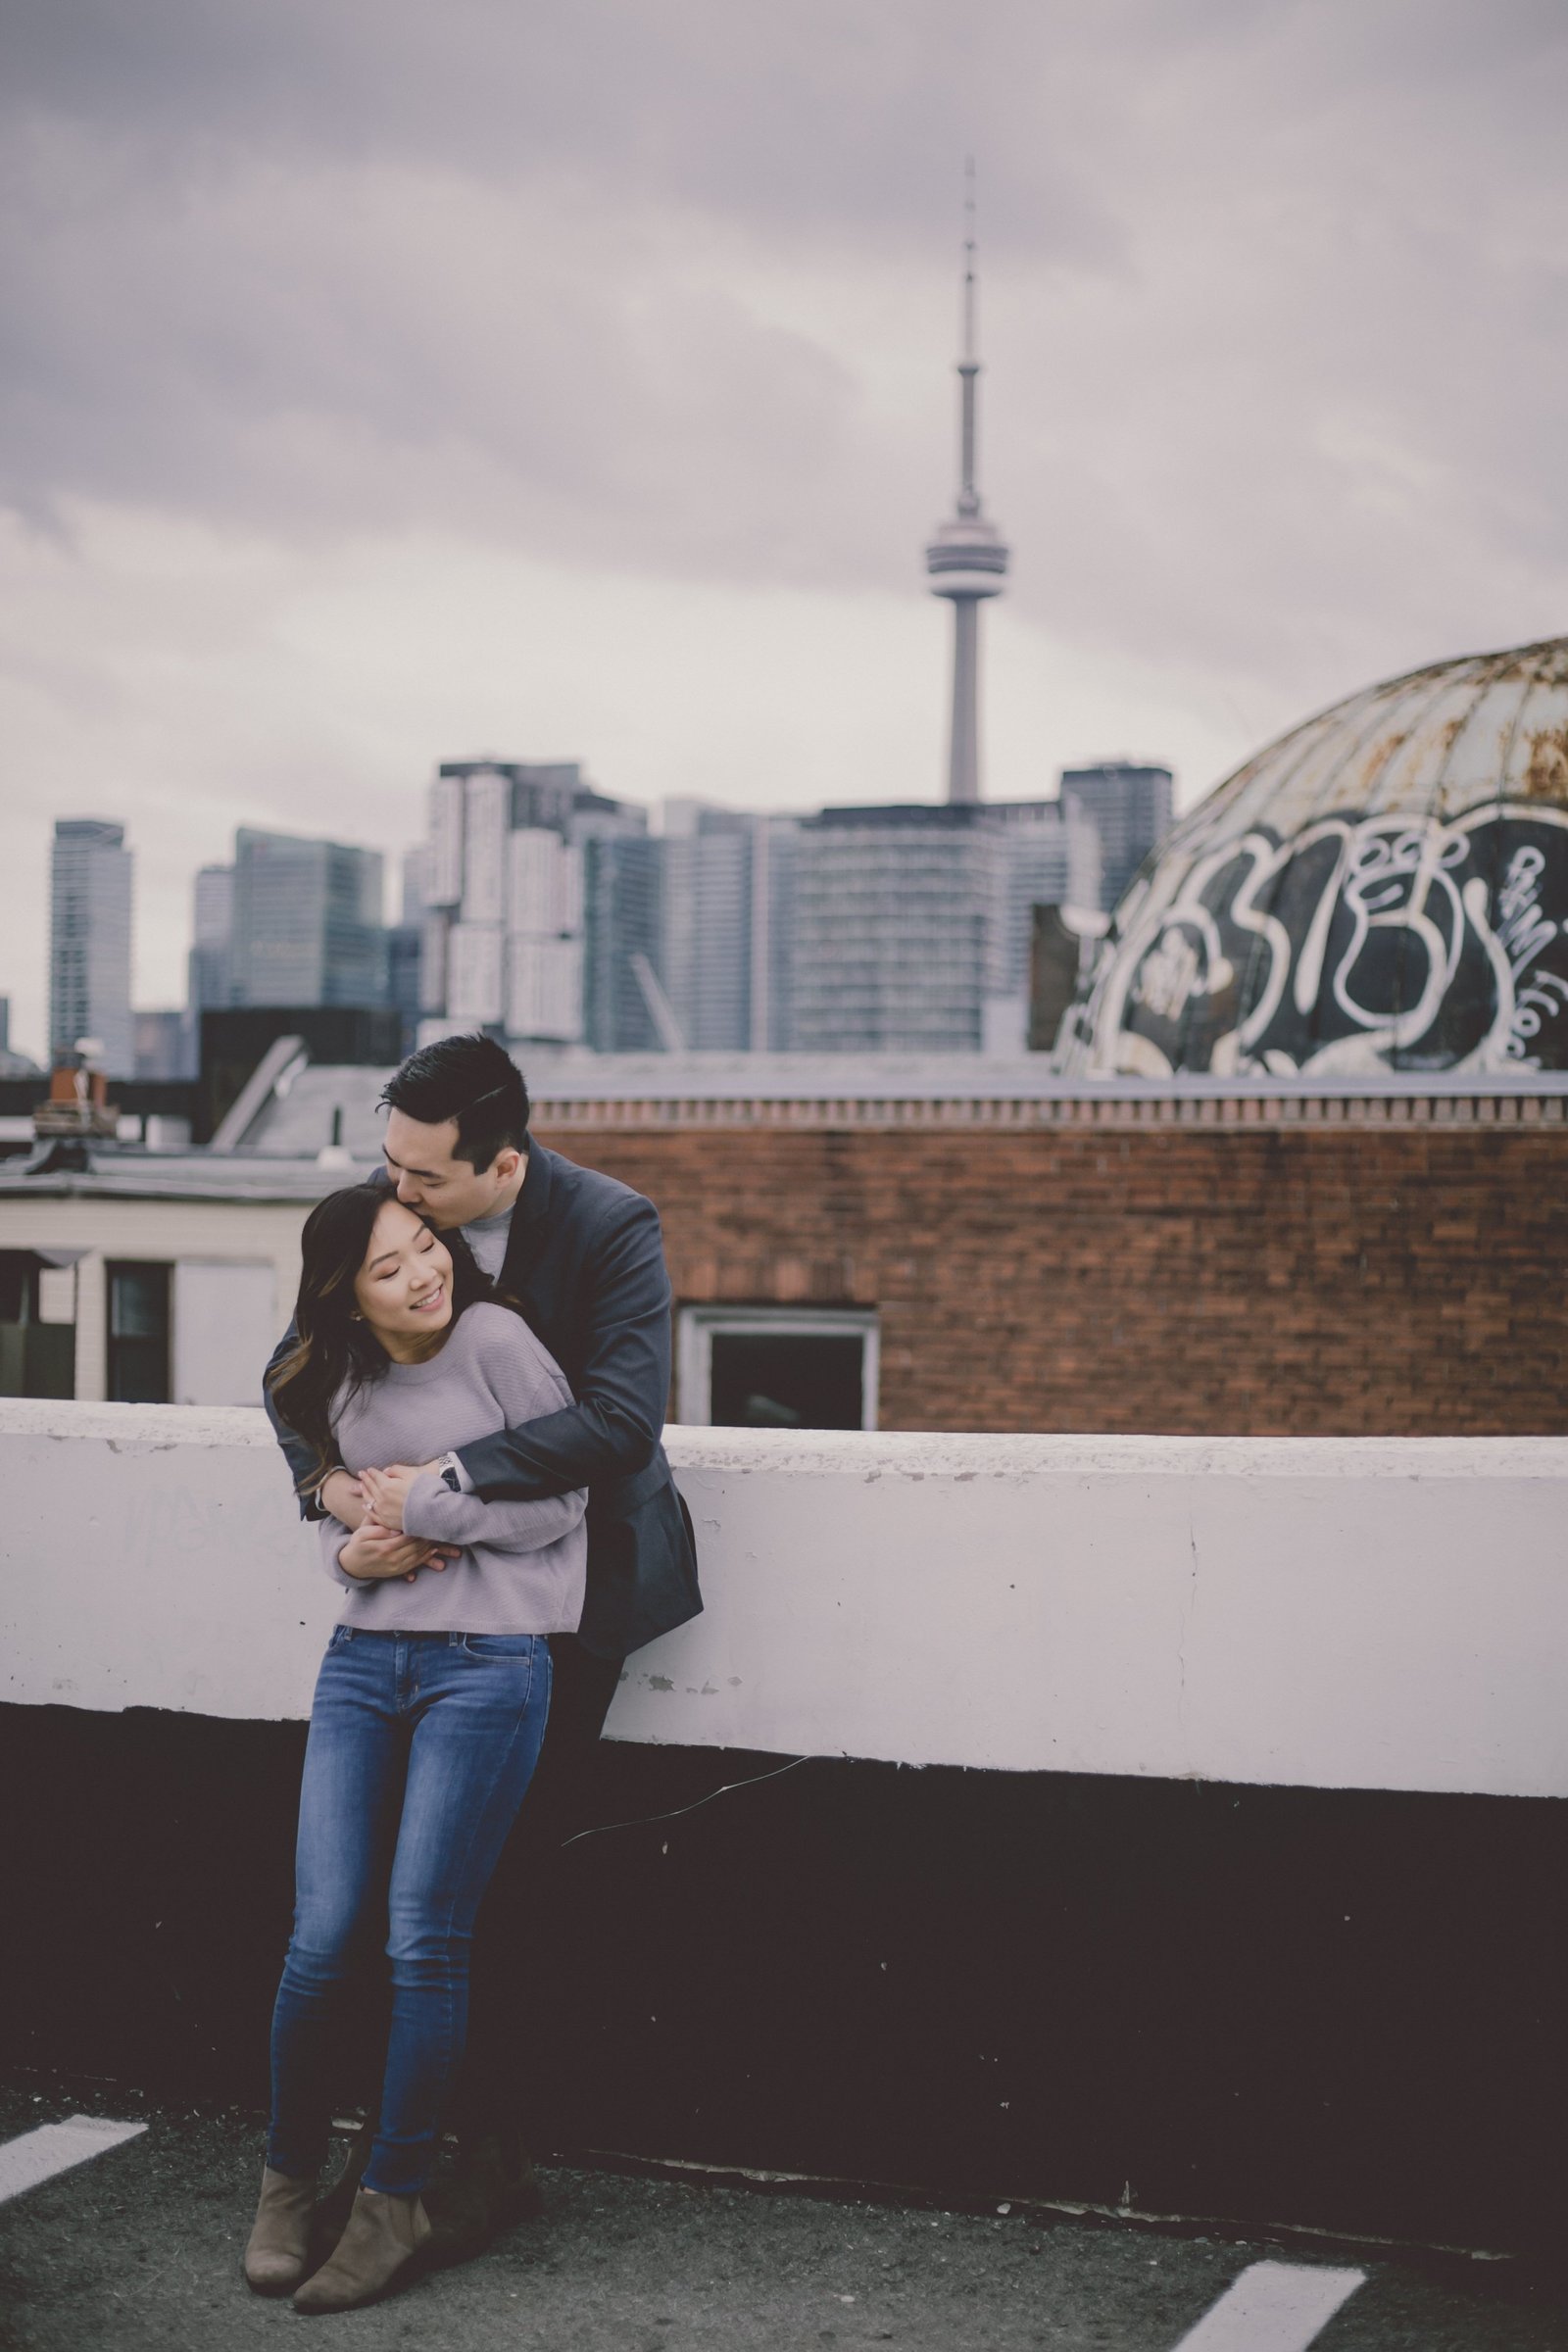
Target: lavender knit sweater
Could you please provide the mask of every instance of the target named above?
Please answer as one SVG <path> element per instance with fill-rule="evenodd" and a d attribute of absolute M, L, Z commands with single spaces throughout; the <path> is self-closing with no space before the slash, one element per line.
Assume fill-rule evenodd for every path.
<path fill-rule="evenodd" d="M 586 1572 L 585 1490 L 534 1501 L 481 1501 L 476 1495 L 451 1493 L 438 1475 L 416 1481 L 405 1508 L 405 1531 L 422 1539 L 462 1544 L 462 1555 L 442 1572 L 422 1568 L 414 1580 L 355 1581 L 336 1565 L 349 1531 L 332 1516 L 320 1521 L 322 1563 L 347 1592 L 341 1620 L 368 1631 L 542 1634 L 575 1631 L 582 1613 Z M 416 1365 L 392 1364 L 380 1378 L 332 1407 L 332 1423 L 343 1463 L 351 1471 L 425 1461 L 486 1436 L 570 1405 L 572 1393 L 558 1366 L 519 1315 L 494 1304 L 479 1302 L 461 1314 L 439 1355 Z"/>

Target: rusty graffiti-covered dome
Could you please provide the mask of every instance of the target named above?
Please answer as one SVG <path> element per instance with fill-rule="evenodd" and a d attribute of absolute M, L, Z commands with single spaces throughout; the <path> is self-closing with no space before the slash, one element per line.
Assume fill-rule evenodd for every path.
<path fill-rule="evenodd" d="M 1568 638 L 1449 662 L 1372 687 L 1295 728 L 1219 785 L 1161 842 L 1124 896 L 1058 1040 L 1057 1062 L 1065 1073 L 1372 1075 L 1386 1071 L 1568 1069 Z"/>

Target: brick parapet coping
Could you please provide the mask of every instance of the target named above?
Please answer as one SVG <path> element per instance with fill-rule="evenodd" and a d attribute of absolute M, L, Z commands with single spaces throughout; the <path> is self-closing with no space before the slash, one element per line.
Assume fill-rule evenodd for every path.
<path fill-rule="evenodd" d="M 755 1128 L 825 1129 L 1112 1127 L 1181 1127 L 1235 1128 L 1321 1126 L 1491 1126 L 1534 1128 L 1568 1125 L 1568 1096 L 1561 1094 L 1295 1094 L 1200 1096 L 1164 1094 L 1135 1098 L 1087 1096 L 907 1098 L 717 1098 L 535 1099 L 533 1124 L 556 1130 Z"/>

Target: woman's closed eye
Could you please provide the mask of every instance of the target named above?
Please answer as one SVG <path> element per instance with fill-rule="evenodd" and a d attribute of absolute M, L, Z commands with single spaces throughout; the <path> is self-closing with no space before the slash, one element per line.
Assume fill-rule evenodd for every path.
<path fill-rule="evenodd" d="M 395 1264 L 374 1272 L 371 1279 L 377 1282 L 384 1283 L 395 1278 L 399 1269 Z M 428 1255 L 436 1246 L 432 1235 L 425 1243 L 417 1246 L 419 1255 Z"/>

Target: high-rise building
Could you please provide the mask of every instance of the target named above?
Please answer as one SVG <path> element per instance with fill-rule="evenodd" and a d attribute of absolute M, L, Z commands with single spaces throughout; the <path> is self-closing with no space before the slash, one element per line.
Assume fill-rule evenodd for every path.
<path fill-rule="evenodd" d="M 196 1032 L 189 1009 L 134 1010 L 133 1025 L 135 1044 L 135 1079 L 145 1081 L 181 1081 L 196 1077 Z"/>
<path fill-rule="evenodd" d="M 960 384 L 959 484 L 955 516 L 939 525 L 924 557 L 932 593 L 953 603 L 954 644 L 948 788 L 949 803 L 973 804 L 981 798 L 978 717 L 979 682 L 979 605 L 1002 592 L 1010 555 L 996 526 L 985 516 L 977 484 L 977 289 L 972 162 L 967 168 L 963 290 L 962 355 L 957 368 Z"/>
<path fill-rule="evenodd" d="M 800 820 L 794 816 L 766 815 L 753 819 L 752 842 L 750 956 L 751 1001 L 750 1046 L 753 1051 L 784 1051 L 789 1043 L 792 982 L 795 966 L 796 882 Z"/>
<path fill-rule="evenodd" d="M 749 814 L 689 799 L 671 799 L 664 804 L 662 842 L 662 886 L 661 980 L 685 1048 L 695 1051 L 746 1051 L 752 1044 L 752 906 L 754 840 L 758 821 Z"/>
<path fill-rule="evenodd" d="M 793 858 L 792 968 L 787 1044 L 800 1052 L 979 1051 L 988 1039 L 988 1007 L 1013 1006 L 1020 1038 L 1027 983 L 1031 906 L 1095 892 L 1099 850 L 1092 827 L 1069 807 L 1041 804 L 897 805 L 826 809 L 800 821 Z"/>
<path fill-rule="evenodd" d="M 383 860 L 380 853 L 331 842 L 241 828 L 236 834 L 233 897 L 231 1003 L 238 1006 L 298 1005 L 380 1006 L 387 1003 L 387 943 L 383 915 Z"/>
<path fill-rule="evenodd" d="M 791 900 L 796 820 L 729 808 L 683 797 L 664 803 L 662 833 L 648 837 L 640 811 L 626 811 L 614 826 L 599 820 L 585 834 L 585 1041 L 598 1052 L 778 1050 L 787 1036 L 789 975 L 793 958 Z"/>
<path fill-rule="evenodd" d="M 197 1031 L 202 1010 L 227 1007 L 232 1002 L 233 974 L 234 866 L 210 864 L 198 869 L 193 884 L 193 942 L 188 958 L 187 1003 Z"/>
<path fill-rule="evenodd" d="M 1104 912 L 1113 909 L 1145 859 L 1172 826 L 1173 775 L 1167 766 L 1108 760 L 1095 765 L 1060 770 L 1060 789 L 1063 800 L 1072 799 L 1094 822 L 1102 843 L 1101 907 Z"/>
<path fill-rule="evenodd" d="M 582 1032 L 582 851 L 580 845 L 548 826 L 515 826 L 506 841 L 506 919 L 504 1023 L 508 1035 L 520 1041 L 573 1042 Z"/>
<path fill-rule="evenodd" d="M 80 1037 L 97 1039 L 105 1071 L 113 1078 L 134 1076 L 135 1051 L 131 1009 L 132 859 L 122 824 L 96 819 L 60 819 L 55 825 L 52 857 L 50 968 L 50 1055 L 73 1050 Z"/>
<path fill-rule="evenodd" d="M 10 1039 L 10 998 L 0 995 L 0 1078 L 28 1077 L 40 1074 L 36 1063 L 28 1056 L 12 1049 Z"/>
<path fill-rule="evenodd" d="M 443 762 L 429 790 L 429 835 L 420 881 L 424 906 L 419 1006 L 426 1025 L 485 1029 L 519 1045 L 575 1043 L 585 1032 L 585 845 L 600 830 L 619 827 L 620 806 L 585 786 L 577 762 L 522 763 L 485 760 Z"/>
<path fill-rule="evenodd" d="M 391 927 L 387 934 L 388 973 L 387 1003 L 399 1013 L 402 1024 L 402 1053 L 407 1054 L 416 1043 L 420 1011 L 420 986 L 422 963 L 422 925 L 404 922 Z"/>
<path fill-rule="evenodd" d="M 429 861 L 429 844 L 421 841 L 404 854 L 401 863 L 400 922 L 405 925 L 419 925 L 426 907 L 425 879 Z"/>
<path fill-rule="evenodd" d="M 886 806 L 827 808 L 802 822 L 796 856 L 793 987 L 789 1045 L 801 1053 L 979 1050 L 983 1002 L 1003 988 L 999 936 L 993 919 L 998 893 L 997 838 L 968 806 Z"/>
<path fill-rule="evenodd" d="M 1054 801 L 986 804 L 986 821 L 1000 830 L 1004 841 L 1004 994 L 1021 999 L 1028 993 L 1034 908 L 1043 906 L 1066 906 L 1088 912 L 1100 906 L 1102 852 L 1101 837 L 1094 823 L 1070 798 L 1064 796 Z"/>
<path fill-rule="evenodd" d="M 421 983 L 425 906 L 423 888 L 429 849 L 422 844 L 406 853 L 401 863 L 401 917 L 387 933 L 388 974 L 387 1002 L 401 1016 L 404 1054 L 416 1044 L 421 1008 Z"/>
<path fill-rule="evenodd" d="M 583 1041 L 597 1053 L 656 1052 L 664 1042 L 656 1014 L 658 999 L 655 987 L 662 952 L 662 842 L 648 835 L 643 812 L 627 810 L 621 823 L 593 819 L 583 831 L 584 894 Z"/>

